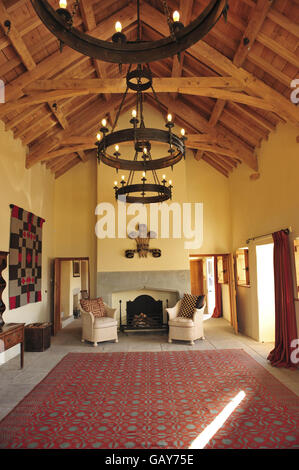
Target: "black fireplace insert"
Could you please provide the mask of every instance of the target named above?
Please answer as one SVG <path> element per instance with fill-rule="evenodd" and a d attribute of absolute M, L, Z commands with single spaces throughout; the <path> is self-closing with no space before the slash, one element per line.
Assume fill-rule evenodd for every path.
<path fill-rule="evenodd" d="M 140 295 L 133 301 L 127 301 L 127 329 L 161 329 L 163 326 L 163 304 L 161 300 L 156 300 L 152 297 L 148 295 Z"/>

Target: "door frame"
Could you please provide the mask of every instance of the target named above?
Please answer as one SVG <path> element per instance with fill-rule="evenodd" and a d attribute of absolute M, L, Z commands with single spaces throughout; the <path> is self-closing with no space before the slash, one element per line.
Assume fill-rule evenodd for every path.
<path fill-rule="evenodd" d="M 53 312 L 52 335 L 55 336 L 62 327 L 61 317 L 60 313 L 61 297 L 61 261 L 88 261 L 88 290 L 90 296 L 90 262 L 89 257 L 59 257 L 54 259 L 54 295 Z"/>
<path fill-rule="evenodd" d="M 189 254 L 189 262 L 193 259 L 199 258 L 220 257 L 220 256 L 225 257 L 227 261 L 228 277 L 229 292 L 230 304 L 230 323 L 234 330 L 235 334 L 238 334 L 237 308 L 236 303 L 236 290 L 235 267 L 235 259 L 233 253 L 225 253 L 217 254 Z"/>

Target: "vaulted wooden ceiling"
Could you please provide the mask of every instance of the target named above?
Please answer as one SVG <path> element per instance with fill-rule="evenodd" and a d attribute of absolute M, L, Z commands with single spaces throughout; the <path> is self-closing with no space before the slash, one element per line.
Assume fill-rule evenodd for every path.
<path fill-rule="evenodd" d="M 290 122 L 299 128 L 299 107 L 290 100 L 292 80 L 299 77 L 299 0 L 229 0 L 228 23 L 222 18 L 204 39 L 183 53 L 180 60 L 176 57 L 152 63 L 151 67 L 154 77 L 154 85 L 165 112 L 172 112 L 176 124 L 185 127 L 188 137 L 187 146 L 194 151 L 194 158 L 204 161 L 226 177 L 242 163 L 252 169 L 252 177 L 258 174 L 257 150 L 280 122 Z M 9 130 L 29 148 L 26 163 L 27 169 L 41 161 L 57 178 L 94 155 L 95 135 L 101 119 L 106 116 L 111 125 L 125 89 L 125 75 L 127 68 L 123 66 L 121 75 L 117 65 L 91 59 L 65 46 L 60 53 L 58 41 L 40 21 L 29 0 L 0 0 L 0 77 L 5 83 L 6 102 L 0 105 L 0 116 Z M 116 20 L 120 20 L 128 38 L 133 41 L 137 35 L 136 1 L 120 0 L 80 0 L 80 9 L 75 17 L 75 26 L 101 39 L 111 40 Z M 170 35 L 161 0 L 143 0 L 141 4 L 142 40 L 152 40 Z M 199 15 L 209 0 L 168 0 L 169 10 L 180 10 L 182 23 L 187 24 Z M 157 105 L 151 93 L 146 93 L 146 102 L 153 106 Z M 126 100 L 125 110 L 131 107 L 134 99 L 133 95 Z M 58 8 L 58 0 L 51 0 L 52 7 Z M 5 22 L 11 20 L 11 27 L 8 32 Z"/>

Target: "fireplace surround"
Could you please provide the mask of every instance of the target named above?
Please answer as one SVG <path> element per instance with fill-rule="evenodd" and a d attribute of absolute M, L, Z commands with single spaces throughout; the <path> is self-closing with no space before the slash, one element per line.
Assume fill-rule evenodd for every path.
<path fill-rule="evenodd" d="M 162 301 L 163 320 L 161 328 L 166 328 L 168 316 L 165 308 L 174 306 L 179 299 L 183 296 L 184 292 L 190 292 L 190 270 L 172 270 L 170 271 L 135 271 L 113 272 L 98 272 L 97 283 L 97 296 L 101 296 L 106 304 L 118 310 L 116 315 L 119 327 L 127 324 L 127 302 L 135 300 L 138 296 L 147 295 L 151 297 L 156 301 Z M 148 329 L 153 331 L 159 328 L 147 328 L 133 328 L 130 330 L 140 331 Z M 147 320 L 140 316 L 136 321 L 142 322 Z M 137 314 L 146 313 L 141 309 Z"/>

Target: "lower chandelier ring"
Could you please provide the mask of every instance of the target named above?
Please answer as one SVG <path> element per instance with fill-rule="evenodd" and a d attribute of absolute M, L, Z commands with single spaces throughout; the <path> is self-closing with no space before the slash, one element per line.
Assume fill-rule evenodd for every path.
<path fill-rule="evenodd" d="M 126 196 L 126 203 L 141 203 L 145 204 L 161 202 L 171 199 L 172 195 L 171 186 L 167 186 L 155 184 L 145 184 L 134 184 L 121 187 L 116 189 L 115 194 L 116 200 L 121 196 Z M 146 193 L 150 192 L 157 193 L 157 195 L 149 196 L 131 196 L 131 193 L 142 193 Z"/>

